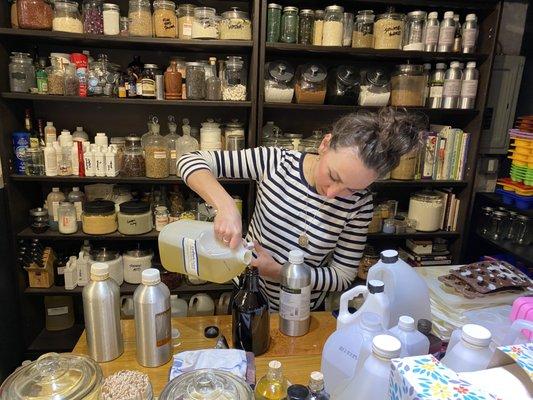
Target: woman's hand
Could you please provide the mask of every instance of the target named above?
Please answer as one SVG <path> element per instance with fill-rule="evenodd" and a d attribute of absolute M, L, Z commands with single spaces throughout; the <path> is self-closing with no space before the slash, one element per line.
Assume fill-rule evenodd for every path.
<path fill-rule="evenodd" d="M 266 250 L 256 241 L 254 241 L 255 250 L 257 254 L 257 258 L 252 259 L 251 265 L 258 268 L 260 276 L 272 279 L 279 282 L 282 265 L 276 262 L 267 250 Z"/>
<path fill-rule="evenodd" d="M 216 237 L 226 245 L 233 249 L 235 249 L 242 241 L 242 223 L 241 216 L 233 201 L 228 206 L 218 210 L 214 222 L 214 229 Z"/>

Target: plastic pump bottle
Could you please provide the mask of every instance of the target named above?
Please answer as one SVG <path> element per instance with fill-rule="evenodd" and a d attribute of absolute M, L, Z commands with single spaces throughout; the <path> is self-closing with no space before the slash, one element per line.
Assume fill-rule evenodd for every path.
<path fill-rule="evenodd" d="M 486 369 L 492 356 L 492 352 L 489 347 L 492 337 L 490 331 L 482 326 L 474 324 L 467 324 L 462 327 L 460 340 L 458 340 L 457 335 L 452 335 L 446 354 L 441 361 L 446 366 L 456 372 L 468 372 Z"/>
<path fill-rule="evenodd" d="M 429 340 L 426 336 L 417 330 L 415 326 L 415 322 L 413 318 L 409 316 L 404 315 L 399 318 L 398 325 L 394 327 L 390 330 L 390 334 L 396 337 L 402 343 L 401 357 L 406 357 L 424 355 L 428 354 L 430 345 Z"/>

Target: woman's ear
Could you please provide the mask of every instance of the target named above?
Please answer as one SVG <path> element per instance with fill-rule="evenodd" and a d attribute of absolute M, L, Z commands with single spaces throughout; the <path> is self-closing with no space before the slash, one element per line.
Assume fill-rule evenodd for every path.
<path fill-rule="evenodd" d="M 320 155 L 321 155 L 329 149 L 329 147 L 332 135 L 330 134 L 326 134 L 323 139 L 320 145 L 318 150 Z"/>

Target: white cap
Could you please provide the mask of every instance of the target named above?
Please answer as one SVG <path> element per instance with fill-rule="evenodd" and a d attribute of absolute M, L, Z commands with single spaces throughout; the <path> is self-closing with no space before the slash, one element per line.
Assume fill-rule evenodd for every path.
<path fill-rule="evenodd" d="M 467 21 L 473 21 L 477 20 L 476 14 L 468 14 L 465 19 Z"/>
<path fill-rule="evenodd" d="M 80 190 L 79 187 L 74 187 L 73 186 L 72 191 L 74 191 L 76 192 Z"/>
<path fill-rule="evenodd" d="M 414 331 L 415 329 L 415 322 L 413 318 L 409 316 L 405 315 L 399 317 L 398 327 L 402 330 L 407 331 Z"/>
<path fill-rule="evenodd" d="M 310 373 L 310 378 L 315 381 L 323 381 L 324 377 L 322 373 L 318 371 L 314 371 Z"/>
<path fill-rule="evenodd" d="M 70 131 L 65 129 L 64 128 L 61 132 L 61 135 L 70 135 Z"/>
<path fill-rule="evenodd" d="M 452 61 L 450 65 L 450 68 L 459 68 L 460 66 L 460 62 L 458 61 Z"/>
<path fill-rule="evenodd" d="M 428 15 L 428 18 L 432 19 L 436 18 L 434 19 L 438 18 L 438 12 L 434 11 L 432 13 L 431 11 Z"/>
<path fill-rule="evenodd" d="M 83 127 L 79 126 L 77 126 L 76 129 L 76 131 L 82 131 L 83 129 Z"/>
<path fill-rule="evenodd" d="M 53 126 L 53 122 L 49 121 L 46 122 L 47 126 Z"/>
<path fill-rule="evenodd" d="M 373 338 L 372 343 L 372 350 L 374 354 L 378 356 L 383 358 L 390 359 L 399 357 L 401 349 L 401 343 L 396 337 L 389 335 L 378 335 Z"/>
<path fill-rule="evenodd" d="M 97 262 L 91 265 L 91 276 L 106 278 L 109 276 L 109 267 L 107 263 L 99 262 Z"/>
<path fill-rule="evenodd" d="M 475 61 L 471 61 L 467 63 L 467 68 L 476 68 L 476 63 Z"/>
<path fill-rule="evenodd" d="M 52 192 L 59 192 L 59 187 L 53 187 L 52 190 Z"/>
<path fill-rule="evenodd" d="M 468 343 L 474 345 L 474 346 L 485 347 L 489 346 L 491 339 L 491 332 L 483 326 L 474 324 L 467 324 L 462 327 L 462 339 Z"/>
<path fill-rule="evenodd" d="M 361 327 L 368 331 L 381 331 L 382 329 L 381 318 L 378 314 L 371 312 L 364 312 L 361 314 L 360 323 Z"/>
<path fill-rule="evenodd" d="M 291 250 L 289 253 L 289 262 L 292 264 L 302 264 L 304 260 L 304 254 L 301 250 L 295 249 L 296 250 Z"/>
<path fill-rule="evenodd" d="M 106 133 L 100 132 L 101 133 L 96 133 L 96 137 L 105 137 L 106 135 Z"/>
<path fill-rule="evenodd" d="M 446 11 L 444 15 L 444 19 L 453 19 L 454 16 L 454 12 L 452 11 Z"/>
<path fill-rule="evenodd" d="M 45 147 L 48 147 L 53 148 L 53 143 L 49 141 L 47 143 L 46 141 Z"/>
<path fill-rule="evenodd" d="M 150 268 L 143 271 L 142 272 L 142 284 L 147 285 L 155 285 L 161 282 L 159 270 L 154 268 Z"/>
<path fill-rule="evenodd" d="M 269 369 L 273 369 L 277 370 L 281 369 L 281 364 L 280 362 L 276 360 L 271 360 L 268 365 Z"/>
<path fill-rule="evenodd" d="M 444 63 L 437 63 L 436 65 L 436 69 L 446 69 L 446 64 Z"/>
<path fill-rule="evenodd" d="M 394 263 L 399 260 L 398 259 L 398 252 L 395 250 L 385 250 L 380 253 L 380 260 L 385 263 L 389 264 L 390 263 Z"/>

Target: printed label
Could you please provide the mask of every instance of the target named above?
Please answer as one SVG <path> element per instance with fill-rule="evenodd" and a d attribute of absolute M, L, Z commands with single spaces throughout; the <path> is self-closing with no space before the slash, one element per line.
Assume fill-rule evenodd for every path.
<path fill-rule="evenodd" d="M 460 95 L 461 91 L 461 84 L 463 82 L 459 79 L 449 79 L 444 82 L 443 91 L 443 96 L 446 97 L 457 97 Z"/>
<path fill-rule="evenodd" d="M 52 202 L 52 208 L 53 218 L 55 222 L 58 222 L 58 212 L 59 202 Z"/>
<path fill-rule="evenodd" d="M 165 151 L 154 151 L 153 154 L 154 158 L 157 159 L 163 159 L 167 158 L 167 152 Z"/>
<path fill-rule="evenodd" d="M 175 151 L 177 150 L 171 150 L 170 153 L 170 158 L 172 159 L 176 159 L 177 152 Z"/>
<path fill-rule="evenodd" d="M 171 341 L 171 329 L 170 318 L 171 312 L 170 308 L 155 315 L 156 344 L 157 348 L 167 344 Z"/>
<path fill-rule="evenodd" d="M 449 26 L 447 27 L 441 27 L 440 30 L 438 42 L 439 46 L 442 45 L 452 45 L 454 41 L 455 33 L 455 27 L 453 26 Z"/>
<path fill-rule="evenodd" d="M 58 267 L 57 270 L 58 275 L 64 275 L 65 269 L 67 268 L 63 267 Z"/>
<path fill-rule="evenodd" d="M 142 96 L 148 97 L 155 96 L 156 87 L 155 86 L 155 80 L 147 78 L 143 78 L 142 81 Z"/>
<path fill-rule="evenodd" d="M 184 38 L 185 37 L 189 37 L 192 36 L 192 23 L 184 23 L 183 25 L 183 29 L 182 29 Z"/>
<path fill-rule="evenodd" d="M 478 81 L 479 80 L 465 80 L 467 81 L 462 81 L 461 93 L 461 97 L 466 98 L 475 98 L 477 93 Z"/>
<path fill-rule="evenodd" d="M 443 86 L 441 85 L 437 86 L 431 86 L 429 92 L 429 97 L 431 98 L 435 98 L 442 97 L 443 93 Z"/>
<path fill-rule="evenodd" d="M 197 244 L 195 240 L 187 238 L 183 238 L 182 241 L 183 256 L 185 269 L 187 274 L 195 276 L 199 276 L 199 270 L 197 248 Z"/>
<path fill-rule="evenodd" d="M 136 84 L 136 92 L 138 96 L 142 96 L 143 92 L 143 89 L 142 80 L 139 80 Z"/>
<path fill-rule="evenodd" d="M 476 42 L 477 36 L 477 30 L 475 29 L 464 29 L 462 34 L 463 46 L 464 47 L 474 47 Z"/>
<path fill-rule="evenodd" d="M 439 26 L 428 26 L 426 32 L 426 38 L 425 43 L 429 45 L 435 45 L 438 43 L 439 35 Z"/>
<path fill-rule="evenodd" d="M 280 292 L 280 316 L 284 319 L 292 321 L 303 321 L 310 317 L 310 308 L 311 286 L 309 286 L 299 289 L 292 289 L 282 285 Z"/>
<path fill-rule="evenodd" d="M 56 316 L 68 314 L 68 309 L 67 305 L 62 307 L 48 308 L 47 311 L 47 315 L 50 316 Z"/>
<path fill-rule="evenodd" d="M 81 201 L 77 201 L 79 202 L 74 202 L 74 204 L 76 211 L 76 219 L 78 222 L 81 221 L 81 215 L 83 210 L 82 203 Z"/>

